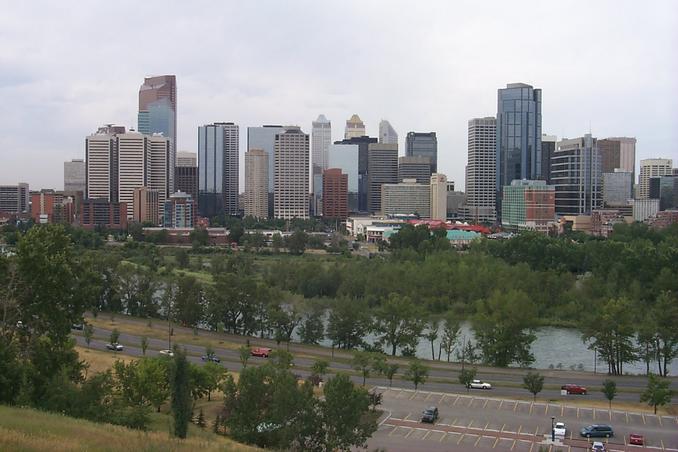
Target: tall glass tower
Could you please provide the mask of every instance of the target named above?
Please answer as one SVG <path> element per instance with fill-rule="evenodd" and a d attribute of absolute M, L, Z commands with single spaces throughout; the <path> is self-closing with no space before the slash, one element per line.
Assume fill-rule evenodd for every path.
<path fill-rule="evenodd" d="M 146 77 L 139 90 L 138 131 L 143 134 L 150 135 L 154 133 L 162 133 L 165 138 L 170 138 L 170 159 L 168 167 L 169 187 L 170 193 L 174 193 L 174 168 L 176 164 L 176 141 L 177 119 L 177 88 L 175 75 L 163 75 L 152 77 Z"/>
<path fill-rule="evenodd" d="M 512 181 L 524 179 L 531 180 L 542 179 L 541 144 L 542 129 L 541 106 L 542 96 L 541 89 L 535 89 L 530 85 L 522 83 L 507 84 L 506 88 L 498 90 L 498 104 L 496 122 L 496 169 L 497 214 L 501 212 L 502 191 L 504 186 L 510 186 Z"/>

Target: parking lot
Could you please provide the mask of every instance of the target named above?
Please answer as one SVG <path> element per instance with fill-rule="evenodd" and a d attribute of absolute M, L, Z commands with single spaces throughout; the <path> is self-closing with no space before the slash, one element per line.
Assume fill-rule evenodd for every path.
<path fill-rule="evenodd" d="M 369 443 L 370 448 L 381 447 L 389 451 L 422 450 L 491 450 L 536 451 L 549 439 L 552 417 L 565 423 L 568 429 L 565 437 L 552 446 L 552 450 L 572 451 L 588 449 L 589 441 L 579 436 L 579 430 L 586 425 L 597 423 L 611 425 L 616 435 L 608 440 L 608 450 L 627 451 L 652 450 L 678 451 L 678 418 L 671 416 L 657 416 L 652 414 L 580 407 L 554 403 L 521 401 L 491 397 L 487 391 L 477 391 L 466 394 L 448 394 L 435 392 L 382 388 L 376 389 L 383 394 L 382 408 L 385 412 L 380 421 L 380 427 Z M 420 413 L 426 406 L 438 406 L 440 417 L 434 425 L 420 423 Z M 646 447 L 627 445 L 629 433 L 639 433 L 645 435 Z"/>

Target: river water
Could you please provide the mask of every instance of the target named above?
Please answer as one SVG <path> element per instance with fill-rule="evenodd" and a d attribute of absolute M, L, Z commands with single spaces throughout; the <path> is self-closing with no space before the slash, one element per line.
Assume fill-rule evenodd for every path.
<path fill-rule="evenodd" d="M 599 360 L 597 364 L 594 363 L 594 351 L 588 349 L 586 344 L 582 341 L 581 334 L 578 330 L 558 327 L 543 327 L 536 330 L 536 339 L 531 348 L 535 361 L 531 367 L 539 369 L 547 369 L 551 366 L 566 369 L 571 369 L 573 365 L 576 370 L 607 372 L 607 364 Z M 431 343 L 423 337 L 419 342 L 416 352 L 417 357 L 425 359 L 431 359 Z M 624 373 L 633 374 L 645 374 L 646 369 L 643 361 L 624 364 Z M 469 322 L 462 322 L 458 344 L 465 338 L 474 341 L 474 335 Z M 678 375 L 678 361 L 674 360 L 669 367 L 669 375 Z M 373 344 L 375 340 L 374 335 L 369 335 L 364 338 L 368 343 Z M 651 362 L 650 369 L 654 373 L 658 371 L 656 362 Z M 435 341 L 434 347 L 437 358 L 438 353 L 439 341 Z M 325 340 L 321 344 L 325 346 L 331 346 L 331 341 Z M 453 361 L 457 361 L 455 350 L 450 358 Z M 446 360 L 444 352 L 441 359 Z"/>

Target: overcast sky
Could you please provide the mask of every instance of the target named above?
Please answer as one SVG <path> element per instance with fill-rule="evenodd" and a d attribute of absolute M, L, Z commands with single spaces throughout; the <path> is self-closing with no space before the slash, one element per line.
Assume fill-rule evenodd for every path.
<path fill-rule="evenodd" d="M 524 82 L 543 89 L 543 131 L 560 137 L 577 137 L 591 130 L 595 137 L 637 136 L 637 158 L 670 157 L 678 167 L 678 2 L 674 1 L 454 1 L 253 1 L 132 1 L 128 2 L 20 1 L 3 0 L 0 7 L 0 184 L 28 181 L 32 189 L 63 188 L 63 161 L 84 157 L 84 138 L 102 124 L 113 123 L 136 127 L 139 87 L 147 75 L 176 74 L 178 87 L 178 150 L 196 151 L 198 125 L 229 120 L 241 127 L 241 155 L 246 148 L 246 127 L 268 123 L 295 124 L 310 134 L 311 122 L 322 112 L 332 121 L 332 140 L 342 139 L 346 119 L 356 112 L 364 120 L 369 135 L 377 136 L 379 119 L 388 119 L 399 134 L 402 155 L 407 131 L 436 131 L 438 135 L 438 169 L 463 188 L 467 152 L 467 122 L 470 118 L 496 115 L 496 90 L 512 82 Z"/>

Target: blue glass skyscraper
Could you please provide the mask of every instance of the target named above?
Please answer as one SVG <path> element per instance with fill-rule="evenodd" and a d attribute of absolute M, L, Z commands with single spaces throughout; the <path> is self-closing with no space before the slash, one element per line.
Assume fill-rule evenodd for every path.
<path fill-rule="evenodd" d="M 496 184 L 497 198 L 497 213 L 501 212 L 502 190 L 504 186 L 509 186 L 513 180 L 527 179 L 532 180 L 542 179 L 541 144 L 542 127 L 541 108 L 542 95 L 541 90 L 524 83 L 507 84 L 507 88 L 498 90 L 498 104 L 496 122 L 496 150 L 497 180 Z"/>

